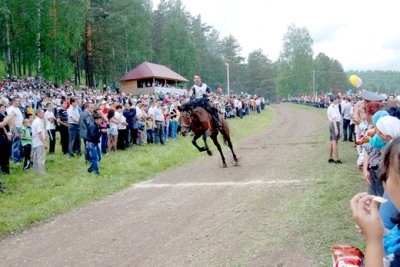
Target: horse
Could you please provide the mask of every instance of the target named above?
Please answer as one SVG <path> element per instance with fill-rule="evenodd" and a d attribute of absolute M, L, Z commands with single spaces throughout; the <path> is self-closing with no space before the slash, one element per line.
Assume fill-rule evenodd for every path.
<path fill-rule="evenodd" d="M 218 128 L 216 127 L 211 114 L 207 110 L 202 107 L 191 108 L 187 105 L 183 105 L 178 108 L 181 112 L 181 116 L 180 118 L 182 127 L 190 127 L 194 134 L 193 138 L 192 143 L 200 152 L 206 151 L 209 156 L 212 156 L 212 153 L 207 144 L 207 137 L 210 137 L 220 153 L 223 164 L 223 168 L 227 168 L 226 160 L 222 151 L 222 149 L 217 137 L 219 132 L 221 133 L 229 147 L 232 153 L 236 166 L 238 165 L 239 161 L 233 149 L 233 146 L 231 140 L 229 128 L 226 121 L 219 115 L 220 127 Z M 204 142 L 204 147 L 200 147 L 197 143 L 197 141 L 202 135 Z"/>

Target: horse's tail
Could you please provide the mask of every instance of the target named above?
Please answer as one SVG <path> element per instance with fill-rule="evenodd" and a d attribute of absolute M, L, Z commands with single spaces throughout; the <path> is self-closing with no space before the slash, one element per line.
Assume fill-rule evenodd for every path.
<path fill-rule="evenodd" d="M 224 115 L 223 117 L 220 113 L 220 122 L 229 134 L 230 128 L 229 130 L 229 126 L 227 122 L 224 117 Z"/>

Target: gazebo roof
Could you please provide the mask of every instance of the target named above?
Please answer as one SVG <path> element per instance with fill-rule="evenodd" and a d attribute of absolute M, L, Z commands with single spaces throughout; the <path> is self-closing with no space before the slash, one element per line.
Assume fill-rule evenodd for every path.
<path fill-rule="evenodd" d="M 148 62 L 147 63 L 146 61 L 141 64 L 124 75 L 121 79 L 121 81 L 125 81 L 142 79 L 153 78 L 158 78 L 171 80 L 181 82 L 188 82 L 188 80 L 183 77 L 165 66 Z"/>

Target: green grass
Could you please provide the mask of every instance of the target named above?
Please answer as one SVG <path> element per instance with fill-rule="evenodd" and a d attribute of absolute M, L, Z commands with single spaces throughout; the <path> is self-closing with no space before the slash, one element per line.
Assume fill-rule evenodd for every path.
<path fill-rule="evenodd" d="M 191 137 L 178 137 L 178 139 L 169 141 L 165 147 L 150 145 L 109 154 L 100 163 L 100 172 L 103 174 L 99 177 L 87 173 L 88 166 L 84 163 L 83 157 L 70 159 L 62 155 L 58 140 L 56 146 L 56 155 L 47 155 L 46 162 L 46 175 L 40 175 L 32 171 L 22 172 L 22 166 L 16 166 L 12 164 L 11 174 L 2 180 L 6 187 L 6 193 L 0 195 L 0 237 L 26 229 L 30 225 L 51 218 L 56 215 L 84 205 L 126 188 L 133 184 L 144 180 L 166 170 L 185 164 L 206 155 L 197 151 L 191 143 Z M 228 121 L 234 142 L 261 131 L 269 126 L 274 119 L 275 113 L 269 109 L 260 114 L 246 116 L 243 120 L 237 119 Z M 215 151 L 215 147 L 210 145 L 211 149 Z M 217 160 L 215 164 L 221 164 Z"/>

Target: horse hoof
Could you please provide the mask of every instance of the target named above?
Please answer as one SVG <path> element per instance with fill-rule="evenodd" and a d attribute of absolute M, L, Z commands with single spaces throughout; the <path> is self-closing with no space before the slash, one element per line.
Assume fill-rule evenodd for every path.
<path fill-rule="evenodd" d="M 212 156 L 212 152 L 210 151 L 209 151 L 206 153 L 210 156 Z"/>
<path fill-rule="evenodd" d="M 225 163 L 223 163 L 223 168 L 227 168 L 227 164 Z"/>

